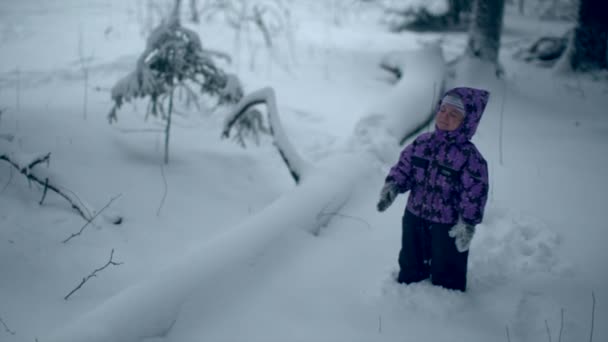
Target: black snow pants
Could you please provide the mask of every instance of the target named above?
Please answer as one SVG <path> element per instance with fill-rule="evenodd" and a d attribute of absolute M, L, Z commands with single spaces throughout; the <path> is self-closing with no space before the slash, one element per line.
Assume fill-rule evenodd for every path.
<path fill-rule="evenodd" d="M 468 256 L 468 251 L 461 253 L 456 248 L 454 239 L 447 234 L 453 225 L 434 223 L 420 218 L 406 210 L 402 222 L 402 246 L 399 255 L 400 271 L 398 277 L 398 282 L 407 284 L 420 281 L 430 277 L 433 284 L 447 288 L 465 291 Z"/>

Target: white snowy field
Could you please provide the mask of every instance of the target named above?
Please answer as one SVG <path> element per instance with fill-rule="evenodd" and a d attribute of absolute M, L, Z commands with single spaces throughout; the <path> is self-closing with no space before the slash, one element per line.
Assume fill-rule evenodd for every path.
<path fill-rule="evenodd" d="M 12 144 L 0 137 L 0 153 L 9 149 L 22 156 L 51 152 L 50 166 L 39 170 L 98 210 L 112 198 L 121 195 L 104 214 L 119 214 L 125 219 L 121 225 L 112 225 L 103 214 L 67 245 L 61 242 L 85 224 L 62 198 L 49 193 L 43 206 L 38 205 L 43 192 L 0 161 L 0 342 L 45 341 L 129 290 L 161 278 L 167 285 L 151 302 L 141 303 L 128 296 L 107 321 L 121 320 L 124 329 L 136 329 L 140 319 L 122 313 L 163 317 L 171 328 L 165 335 L 143 339 L 149 342 L 216 341 L 506 341 L 507 327 L 512 341 L 547 341 L 547 325 L 554 340 L 571 341 L 589 340 L 592 320 L 592 291 L 595 297 L 593 341 L 608 341 L 608 273 L 605 266 L 608 225 L 602 216 L 606 209 L 608 146 L 608 83 L 585 76 L 563 76 L 511 59 L 516 47 L 544 33 L 562 34 L 569 24 L 539 22 L 507 11 L 501 60 L 506 72 L 505 80 L 489 80 L 478 66 L 461 66 L 446 86 L 470 85 L 488 88 L 493 94 L 474 141 L 490 164 L 491 193 L 485 217 L 471 246 L 468 292 L 460 293 L 433 287 L 428 282 L 407 286 L 393 283 L 400 238 L 400 223 L 407 196 L 401 196 L 386 213 L 376 213 L 375 206 L 385 173 L 398 156 L 399 146 L 389 146 L 365 166 L 372 170 L 359 177 L 343 207 L 318 212 L 332 219 L 314 236 L 310 226 L 290 227 L 270 241 L 255 238 L 257 232 L 233 233 L 262 221 L 268 209 L 294 210 L 284 203 L 304 202 L 269 138 L 243 149 L 233 142 L 220 139 L 224 115 L 183 108 L 172 132 L 170 165 L 162 166 L 163 135 L 135 130 L 160 128 L 155 120 L 144 121 L 146 103 L 124 106 L 112 127 L 105 118 L 111 106 L 109 87 L 132 68 L 146 41 L 142 33 L 165 7 L 149 12 L 145 1 L 77 0 L 27 0 L 0 2 L 0 134 L 14 134 Z M 377 66 L 384 55 L 395 50 L 417 50 L 426 42 L 443 37 L 445 56 L 449 61 L 463 51 L 466 34 L 390 34 L 377 22 L 378 10 L 346 1 L 299 1 L 291 2 L 293 40 L 278 36 L 274 60 L 257 40 L 251 47 L 245 40 L 237 49 L 233 33 L 218 21 L 193 25 L 206 47 L 232 53 L 236 63 L 225 68 L 239 74 L 248 92 L 264 86 L 274 86 L 284 129 L 302 156 L 321 169 L 346 150 L 356 157 L 359 146 L 349 146 L 357 122 L 390 96 L 392 77 Z M 218 278 L 197 280 L 195 284 L 166 281 L 172 265 L 180 265 L 183 274 L 214 264 Z M 114 260 L 125 263 L 105 269 L 87 283 L 66 302 L 63 298 L 87 275 L 107 262 L 113 248 Z M 225 250 L 223 246 L 251 247 L 255 242 L 264 252 L 236 267 L 238 250 Z M 325 176 L 328 189 L 356 172 L 334 165 Z M 84 112 L 84 83 L 79 64 L 79 49 L 89 62 L 89 91 Z M 188 253 L 209 249 L 225 257 L 188 264 Z M 321 203 L 310 203 L 300 214 L 317 211 Z M 78 328 L 94 331 L 105 326 L 88 323 Z M 99 335 L 120 337 L 127 333 L 99 331 Z M 180 290 L 188 293 L 183 302 L 176 303 Z M 413 62 L 410 77 L 420 77 Z M 289 217 L 277 217 L 274 222 L 292 222 Z"/>

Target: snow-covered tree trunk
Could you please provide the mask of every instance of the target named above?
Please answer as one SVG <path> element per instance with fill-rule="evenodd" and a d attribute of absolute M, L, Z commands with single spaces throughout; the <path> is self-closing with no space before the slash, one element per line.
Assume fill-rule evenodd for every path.
<path fill-rule="evenodd" d="M 503 22 L 505 0 L 494 0 L 490 1 L 482 0 L 476 0 L 474 4 L 473 15 L 473 19 L 471 23 L 468 42 L 466 51 L 466 55 L 476 58 L 498 65 L 498 58 L 501 34 Z"/>
<path fill-rule="evenodd" d="M 574 36 L 572 41 L 573 47 L 569 56 L 566 56 L 569 60 L 570 67 L 576 71 L 588 71 L 608 68 L 608 3 L 604 0 L 581 0 L 579 7 L 578 22 L 574 32 Z"/>
<path fill-rule="evenodd" d="M 440 92 L 437 85 L 442 85 L 445 72 L 443 57 L 439 48 L 401 55 L 404 59 L 400 64 L 402 77 L 382 104 L 370 108 L 355 130 L 351 147 L 315 166 L 302 181 L 301 185 L 288 192 L 259 213 L 238 225 L 226 229 L 214 239 L 202 241 L 192 250 L 186 253 L 176 262 L 158 271 L 156 275 L 131 286 L 106 301 L 90 312 L 78 316 L 75 321 L 62 327 L 43 341 L 48 342 L 139 342 L 150 338 L 166 336 L 179 316 L 183 304 L 196 293 L 197 298 L 210 301 L 223 296 L 230 296 L 248 286 L 246 276 L 263 272 L 264 254 L 291 233 L 297 239 L 302 229 L 314 234 L 329 223 L 334 213 L 342 208 L 363 177 L 368 177 L 373 170 L 377 156 L 373 151 L 384 150 L 387 146 L 372 146 L 381 143 L 387 143 L 388 147 L 398 148 L 399 139 L 418 128 L 419 123 L 429 117 Z M 258 100 L 267 99 L 267 91 L 258 94 Z M 214 307 L 209 306 L 209 314 L 213 314 Z"/>

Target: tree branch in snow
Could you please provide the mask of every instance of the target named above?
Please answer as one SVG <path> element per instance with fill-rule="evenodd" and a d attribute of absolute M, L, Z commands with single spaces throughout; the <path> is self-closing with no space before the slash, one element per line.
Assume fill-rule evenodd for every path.
<path fill-rule="evenodd" d="M 42 197 L 39 203 L 39 205 L 42 205 L 47 194 L 48 188 L 48 176 L 45 180 L 45 183 Z"/>
<path fill-rule="evenodd" d="M 558 342 L 561 342 L 562 332 L 563 332 L 564 318 L 564 310 L 562 307 L 561 312 L 560 328 L 558 338 Z"/>
<path fill-rule="evenodd" d="M 49 189 L 56 193 L 70 203 L 70 204 L 79 214 L 82 217 L 88 222 L 91 218 L 87 210 L 82 208 L 76 201 L 61 190 L 57 186 L 52 184 L 46 180 L 43 180 L 32 173 L 32 168 L 39 164 L 50 160 L 50 153 L 49 153 L 31 161 L 28 165 L 24 166 L 19 165 L 16 161 L 12 160 L 7 154 L 0 155 L 0 160 L 3 160 L 7 162 L 16 169 L 28 179 L 28 181 L 33 181 L 48 190 Z"/>
<path fill-rule="evenodd" d="M 13 177 L 13 170 L 11 167 L 9 170 L 9 178 L 8 180 L 0 192 L 1 193 L 2 193 L 7 189 L 11 182 Z"/>
<path fill-rule="evenodd" d="M 123 195 L 119 194 L 111 199 L 104 207 L 100 210 L 90 219 L 85 223 L 77 233 L 73 233 L 71 236 L 66 239 L 62 241 L 62 243 L 66 243 L 70 241 L 73 238 L 77 236 L 81 235 L 85 228 L 98 216 L 107 208 L 111 205 L 111 203 Z"/>
<path fill-rule="evenodd" d="M 507 340 L 509 342 L 511 342 L 509 329 L 507 324 L 506 328 L 506 332 Z"/>
<path fill-rule="evenodd" d="M 95 270 L 90 274 L 86 277 L 82 279 L 81 283 L 67 295 L 63 298 L 67 301 L 71 295 L 72 295 L 77 291 L 90 279 L 97 276 L 97 273 L 105 269 L 111 265 L 116 266 L 122 265 L 124 263 L 120 262 L 117 262 L 113 261 L 114 248 L 113 250 L 112 248 L 109 261 L 103 266 Z"/>
<path fill-rule="evenodd" d="M 592 305 L 591 322 L 590 337 L 589 341 L 591 342 L 593 341 L 594 325 L 595 309 L 596 301 L 594 292 L 592 290 Z"/>
<path fill-rule="evenodd" d="M 326 216 L 334 216 L 351 219 L 357 221 L 358 221 L 364 224 L 365 224 L 371 231 L 372 227 L 368 222 L 361 218 L 337 212 L 332 212 L 326 213 L 322 212 L 316 217 L 320 218 Z"/>
<path fill-rule="evenodd" d="M 402 71 L 400 67 L 396 65 L 391 63 L 388 60 L 384 60 L 380 62 L 380 66 L 383 70 L 387 71 L 393 75 L 399 80 L 402 76 Z"/>
<path fill-rule="evenodd" d="M 3 326 L 5 330 L 5 331 L 11 335 L 15 335 L 16 333 L 16 332 L 11 330 L 3 320 L 1 316 L 0 319 L 0 324 L 1 322 Z"/>
<path fill-rule="evenodd" d="M 160 216 L 160 212 L 164 205 L 166 198 L 168 190 L 168 186 L 166 178 L 164 171 L 164 167 L 161 163 L 160 169 L 161 167 L 161 174 L 163 179 L 163 183 L 164 187 L 163 194 L 160 204 L 157 210 L 157 216 Z"/>
<path fill-rule="evenodd" d="M 14 135 L 10 134 L 0 134 L 0 139 L 5 140 L 9 142 L 12 142 L 14 139 Z"/>
<path fill-rule="evenodd" d="M 552 338 L 550 330 L 548 325 L 548 321 L 546 319 L 545 321 L 545 326 L 548 337 L 549 342 L 552 342 Z"/>
<path fill-rule="evenodd" d="M 274 144 L 287 167 L 296 184 L 299 184 L 306 166 L 304 162 L 292 145 L 285 133 L 279 117 L 274 90 L 268 87 L 251 93 L 242 99 L 227 116 L 222 134 L 222 138 L 228 138 L 230 135 L 230 131 L 233 127 L 238 125 L 239 120 L 248 113 L 255 105 L 265 104 L 267 108 L 268 121 L 270 132 L 274 139 Z"/>

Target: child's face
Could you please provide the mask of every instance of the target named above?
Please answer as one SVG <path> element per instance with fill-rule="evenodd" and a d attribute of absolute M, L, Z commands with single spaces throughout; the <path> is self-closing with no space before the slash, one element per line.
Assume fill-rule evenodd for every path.
<path fill-rule="evenodd" d="M 453 106 L 449 104 L 442 104 L 436 116 L 436 124 L 439 129 L 446 131 L 453 131 L 457 129 L 461 124 L 464 118 L 464 114 L 460 110 Z"/>

